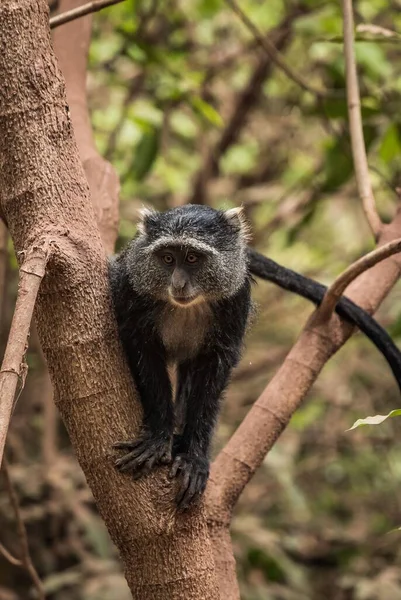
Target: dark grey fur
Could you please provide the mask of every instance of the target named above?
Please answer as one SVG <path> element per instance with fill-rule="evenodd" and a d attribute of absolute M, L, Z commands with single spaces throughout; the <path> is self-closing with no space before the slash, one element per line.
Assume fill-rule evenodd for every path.
<path fill-rule="evenodd" d="M 208 477 L 210 444 L 221 398 L 233 368 L 239 360 L 243 338 L 251 306 L 247 251 L 247 231 L 241 210 L 217 211 L 210 208 L 192 205 L 161 213 L 145 211 L 137 235 L 121 254 L 110 261 L 110 280 L 120 335 L 131 371 L 138 389 L 144 412 L 143 430 L 136 440 L 118 443 L 116 447 L 127 451 L 115 464 L 123 471 L 131 470 L 135 477 L 141 476 L 158 464 L 172 462 L 171 476 L 181 475 L 177 500 L 180 508 L 186 508 L 203 493 Z M 170 381 L 167 372 L 167 365 L 174 365 L 177 373 L 177 389 L 174 408 Z M 166 255 L 173 257 L 174 266 L 163 263 Z M 195 257 L 195 264 L 187 263 Z"/>

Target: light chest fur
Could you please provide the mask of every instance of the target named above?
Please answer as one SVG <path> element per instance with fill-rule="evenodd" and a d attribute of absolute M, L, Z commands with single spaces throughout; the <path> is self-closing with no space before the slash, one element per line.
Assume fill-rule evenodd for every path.
<path fill-rule="evenodd" d="M 198 352 L 203 343 L 210 328 L 212 319 L 212 313 L 210 308 L 206 301 L 186 308 L 185 307 L 167 306 L 162 313 L 159 325 L 159 332 L 168 355 L 168 359 L 169 363 L 177 363 L 194 357 Z"/>

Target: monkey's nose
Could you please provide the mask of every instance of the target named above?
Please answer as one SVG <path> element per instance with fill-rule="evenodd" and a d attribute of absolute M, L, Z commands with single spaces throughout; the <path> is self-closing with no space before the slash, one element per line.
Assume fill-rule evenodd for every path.
<path fill-rule="evenodd" d="M 171 280 L 173 290 L 180 291 L 184 291 L 184 290 L 187 285 L 187 278 L 184 273 L 180 272 L 180 270 L 176 269 L 173 274 L 172 277 L 172 282 Z"/>

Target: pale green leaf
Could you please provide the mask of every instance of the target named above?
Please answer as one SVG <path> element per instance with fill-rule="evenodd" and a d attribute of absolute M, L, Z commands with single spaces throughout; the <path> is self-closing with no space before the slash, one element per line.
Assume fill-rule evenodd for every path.
<path fill-rule="evenodd" d="M 377 425 L 382 423 L 388 418 L 397 416 L 401 416 L 401 409 L 394 409 L 389 414 L 385 415 L 381 415 L 369 416 L 363 419 L 359 419 L 346 431 L 350 431 L 357 428 L 361 426 L 370 425 Z"/>

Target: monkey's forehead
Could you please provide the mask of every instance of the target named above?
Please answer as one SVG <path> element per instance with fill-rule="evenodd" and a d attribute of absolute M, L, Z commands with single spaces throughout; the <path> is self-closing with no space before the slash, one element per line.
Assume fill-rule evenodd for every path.
<path fill-rule="evenodd" d="M 179 246 L 190 248 L 208 254 L 218 255 L 219 251 L 214 247 L 197 238 L 185 234 L 180 236 L 174 235 L 166 235 L 159 237 L 146 247 L 152 251 L 160 250 L 166 247 Z"/>

